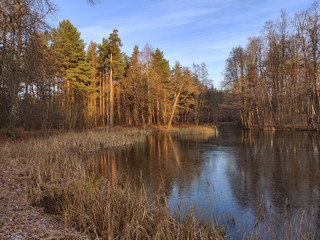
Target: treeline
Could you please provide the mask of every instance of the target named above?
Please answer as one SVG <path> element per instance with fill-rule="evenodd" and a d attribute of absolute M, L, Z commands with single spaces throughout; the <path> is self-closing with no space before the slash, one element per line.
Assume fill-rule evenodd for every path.
<path fill-rule="evenodd" d="M 308 10 L 298 13 L 291 17 L 283 10 L 280 17 L 274 21 L 268 21 L 265 25 L 260 36 L 249 38 L 247 48 L 239 47 L 233 48 L 226 62 L 225 78 L 224 85 L 229 92 L 227 100 L 232 111 L 237 110 L 237 116 L 240 120 L 243 127 L 248 128 L 263 128 L 274 127 L 279 128 L 288 127 L 312 129 L 319 129 L 320 125 L 319 75 L 320 59 L 320 10 L 318 2 L 314 2 Z"/>
<path fill-rule="evenodd" d="M 209 124 L 216 123 L 219 110 L 219 102 L 222 98 L 222 93 L 213 88 L 209 83 L 208 74 L 205 63 L 193 65 L 192 69 L 182 66 L 177 61 L 172 69 L 162 51 L 147 45 L 140 50 L 138 46 L 134 47 L 132 55 L 128 56 L 121 51 L 122 44 L 116 29 L 107 38 L 103 38 L 101 45 L 91 41 L 87 48 L 80 36 L 80 32 L 67 20 L 61 21 L 58 27 L 50 29 L 45 22 L 45 16 L 54 10 L 50 1 L 32 0 L 2 0 L 0 4 L 0 128 L 8 128 L 12 133 L 16 127 L 23 127 L 27 130 L 34 129 L 41 129 L 62 128 L 66 129 L 121 125 L 149 125 L 154 124 L 171 126 L 172 122 L 180 122 L 196 124 L 204 123 Z"/>

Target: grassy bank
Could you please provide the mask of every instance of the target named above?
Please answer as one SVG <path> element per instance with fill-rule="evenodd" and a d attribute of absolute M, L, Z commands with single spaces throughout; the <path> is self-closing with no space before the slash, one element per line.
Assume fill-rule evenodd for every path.
<path fill-rule="evenodd" d="M 184 126 L 182 127 L 173 127 L 165 130 L 165 132 L 175 134 L 187 135 L 202 134 L 210 134 L 210 135 L 214 134 L 218 134 L 218 128 L 215 126 L 210 127 L 204 126 Z"/>
<path fill-rule="evenodd" d="M 93 239 L 214 239 L 222 239 L 223 233 L 214 222 L 208 223 L 202 223 L 195 219 L 192 212 L 187 216 L 183 216 L 178 212 L 171 214 L 163 195 L 153 196 L 155 200 L 151 202 L 144 188 L 139 188 L 124 175 L 115 183 L 97 175 L 92 164 L 82 159 L 82 154 L 96 151 L 102 148 L 118 147 L 136 143 L 145 140 L 146 132 L 135 130 L 123 131 L 107 132 L 103 131 L 75 133 L 68 133 L 57 135 L 44 139 L 34 139 L 7 146 L 4 150 L 6 157 L 21 159 L 27 165 L 26 181 L 30 198 L 33 204 L 47 206 L 46 210 L 58 213 L 65 226 L 73 227 Z"/>

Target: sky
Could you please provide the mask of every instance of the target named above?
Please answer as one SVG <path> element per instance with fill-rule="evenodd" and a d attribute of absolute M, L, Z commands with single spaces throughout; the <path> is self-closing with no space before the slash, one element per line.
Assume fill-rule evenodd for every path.
<path fill-rule="evenodd" d="M 233 47 L 246 46 L 248 37 L 260 35 L 266 21 L 275 20 L 281 15 L 281 9 L 285 10 L 290 16 L 307 9 L 311 6 L 314 0 L 112 0 L 100 0 L 93 6 L 89 5 L 86 0 L 53 0 L 57 8 L 56 14 L 48 19 L 52 27 L 57 27 L 60 21 L 67 18 L 81 33 L 81 37 L 85 43 L 95 42 L 100 44 L 103 38 L 108 38 L 113 29 L 117 28 L 123 44 L 122 51 L 130 56 L 135 45 L 139 45 L 140 51 L 147 44 L 164 52 L 164 55 L 172 67 L 178 60 L 183 66 L 192 67 L 193 63 L 200 64 L 205 61 L 209 73 L 209 77 L 216 88 L 220 88 L 226 61 Z"/>

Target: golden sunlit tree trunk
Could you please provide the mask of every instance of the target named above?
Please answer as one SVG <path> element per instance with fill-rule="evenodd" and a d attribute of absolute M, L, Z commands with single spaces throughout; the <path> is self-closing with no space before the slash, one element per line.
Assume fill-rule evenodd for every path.
<path fill-rule="evenodd" d="M 110 94 L 109 99 L 110 97 L 109 102 L 110 103 L 109 118 L 110 120 L 109 121 L 110 127 L 113 127 L 114 123 L 114 91 L 113 74 L 113 69 L 111 66 L 109 76 L 109 88 Z M 111 51 L 110 56 L 110 62 L 112 66 L 113 58 L 113 54 Z"/>
<path fill-rule="evenodd" d="M 116 87 L 117 94 L 116 92 L 117 98 L 116 97 L 117 101 L 117 109 L 118 119 L 118 123 L 120 124 L 122 123 L 121 114 L 121 89 L 119 83 Z"/>
<path fill-rule="evenodd" d="M 172 110 L 169 121 L 167 127 L 170 128 L 174 117 L 176 111 L 177 105 L 179 101 L 180 96 L 183 85 L 182 85 L 178 91 L 175 95 L 175 98 L 174 103 L 172 109 Z"/>

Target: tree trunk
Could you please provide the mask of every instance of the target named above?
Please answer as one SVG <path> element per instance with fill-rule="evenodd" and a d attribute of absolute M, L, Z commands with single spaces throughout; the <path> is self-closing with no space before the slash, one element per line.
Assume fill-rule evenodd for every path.
<path fill-rule="evenodd" d="M 110 71 L 110 87 L 109 85 L 110 91 L 110 113 L 109 111 L 110 117 L 110 123 L 109 121 L 110 127 L 113 127 L 114 125 L 114 93 L 113 76 L 113 70 L 111 66 Z M 111 65 L 113 60 L 112 57 L 112 52 L 110 55 L 110 59 Z"/>
<path fill-rule="evenodd" d="M 176 96 L 175 99 L 175 100 L 172 110 L 171 114 L 167 127 L 170 128 L 172 123 L 172 122 L 175 112 L 179 99 L 180 95 L 180 91 L 179 91 Z"/>
<path fill-rule="evenodd" d="M 159 127 L 160 123 L 160 103 L 158 98 L 157 103 L 157 111 L 156 116 L 157 114 L 156 118 L 157 116 L 157 123 Z"/>
<path fill-rule="evenodd" d="M 103 108 L 102 106 L 103 110 L 102 124 L 103 128 L 106 124 L 105 125 L 106 117 L 106 99 L 107 101 L 106 92 L 106 82 L 107 84 L 106 78 L 107 78 L 106 74 L 103 74 L 103 101 L 102 99 Z"/>
<path fill-rule="evenodd" d="M 102 120 L 103 116 L 103 92 L 102 88 L 103 80 L 104 79 L 102 74 L 102 78 L 100 75 L 100 84 L 99 91 L 100 89 L 99 100 L 99 119 L 98 117 L 99 121 L 99 126 L 103 125 L 102 121 L 104 120 Z"/>
<path fill-rule="evenodd" d="M 120 85 L 117 85 L 117 106 L 118 120 L 118 124 L 121 124 L 122 121 L 121 116 L 121 104 L 120 100 L 121 92 Z"/>

